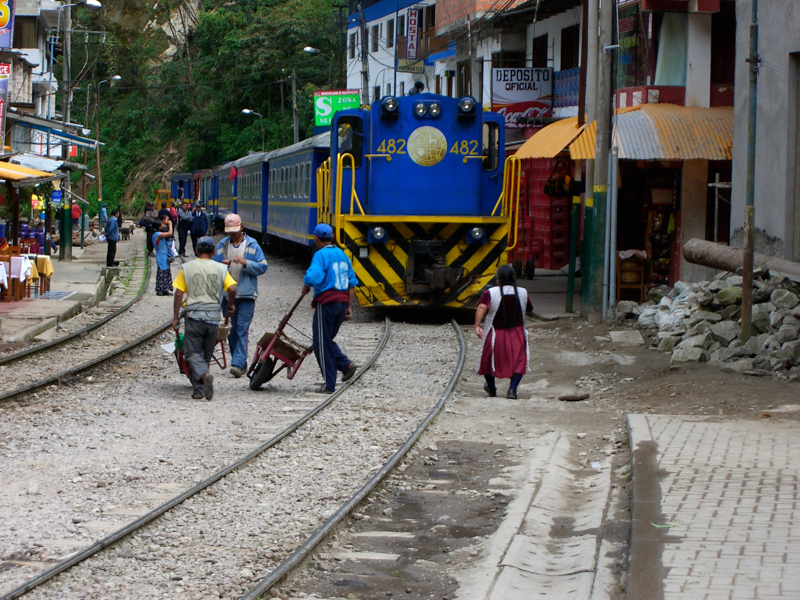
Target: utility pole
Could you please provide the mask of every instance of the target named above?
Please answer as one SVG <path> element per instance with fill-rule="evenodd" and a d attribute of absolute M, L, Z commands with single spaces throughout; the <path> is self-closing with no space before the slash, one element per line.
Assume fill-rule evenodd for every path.
<path fill-rule="evenodd" d="M 758 35 L 757 0 L 752 0 L 752 11 L 750 29 L 750 55 L 747 60 L 750 66 L 747 147 L 746 198 L 744 221 L 745 246 L 743 256 L 742 291 L 743 289 L 740 338 L 744 344 L 751 337 L 752 309 L 753 300 L 752 296 L 754 255 L 754 182 L 755 172 L 757 105 L 757 81 L 760 59 L 758 52 Z"/>
<path fill-rule="evenodd" d="M 362 105 L 369 105 L 369 73 L 368 50 L 368 46 L 366 22 L 363 7 L 363 1 L 359 4 L 360 26 L 360 37 L 362 72 Z"/>
<path fill-rule="evenodd" d="M 593 195 L 594 173 L 595 160 L 589 159 L 585 163 L 584 226 L 584 235 L 581 265 L 582 276 L 581 293 L 581 314 L 586 318 L 589 302 L 589 291 L 592 274 L 592 239 L 594 228 L 594 218 L 595 212 Z M 597 89 L 599 42 L 598 32 L 599 20 L 599 0 L 588 0 L 588 6 L 586 26 L 587 31 L 586 82 L 586 121 L 589 125 L 597 118 Z"/>
<path fill-rule="evenodd" d="M 332 6 L 338 10 L 338 14 L 337 25 L 339 29 L 339 36 L 340 40 L 339 47 L 339 70 L 338 85 L 339 89 L 346 89 L 345 72 L 345 57 L 347 50 L 347 43 L 346 30 L 345 26 L 346 22 L 344 18 L 343 10 L 348 9 L 347 4 L 335 4 Z"/>
<path fill-rule="evenodd" d="M 62 79 L 63 93 L 62 120 L 64 125 L 63 130 L 68 132 L 67 125 L 70 119 L 71 87 L 70 75 L 71 47 L 71 8 L 67 7 L 62 9 L 64 14 Z M 62 185 L 62 233 L 59 244 L 59 260 L 72 261 L 72 230 L 70 192 L 70 179 L 69 174 L 64 179 Z M 62 146 L 63 160 L 67 161 L 69 157 L 69 143 L 65 142 Z"/>
<path fill-rule="evenodd" d="M 293 141 L 295 144 L 299 142 L 299 125 L 297 101 L 296 74 L 295 67 L 292 70 L 292 107 L 293 129 Z"/>
<path fill-rule="evenodd" d="M 570 232 L 567 292 L 565 312 L 572 313 L 573 308 L 576 268 L 577 248 L 580 214 L 581 195 L 580 191 L 580 184 L 583 177 L 583 160 L 575 161 L 573 184 L 574 189 L 570 217 Z M 581 49 L 580 54 L 581 58 L 579 88 L 578 126 L 583 126 L 586 121 L 586 87 L 588 40 L 588 16 L 589 0 L 583 0 L 582 5 L 583 18 L 582 22 Z"/>
<path fill-rule="evenodd" d="M 609 177 L 608 162 L 611 129 L 612 53 L 611 49 L 614 3 L 608 0 L 603 0 L 600 16 L 600 46 L 597 88 L 596 140 L 593 189 L 593 207 L 594 213 L 590 263 L 591 264 L 588 299 L 589 303 L 586 311 L 589 322 L 593 324 L 600 323 L 604 317 L 602 312 L 605 251 L 606 207 Z"/>
<path fill-rule="evenodd" d="M 282 142 L 282 147 L 286 147 L 285 111 L 284 87 L 285 77 L 285 70 L 281 69 L 280 92 L 281 120 Z"/>

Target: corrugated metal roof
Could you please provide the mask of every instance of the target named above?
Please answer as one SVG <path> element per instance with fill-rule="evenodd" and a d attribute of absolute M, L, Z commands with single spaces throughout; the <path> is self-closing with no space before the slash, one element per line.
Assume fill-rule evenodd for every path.
<path fill-rule="evenodd" d="M 534 158 L 553 158 L 565 149 L 584 129 L 587 125 L 578 126 L 576 117 L 570 117 L 547 125 L 525 142 L 515 154 L 519 159 Z"/>
<path fill-rule="evenodd" d="M 732 160 L 733 122 L 733 107 L 701 108 L 658 103 L 642 105 L 619 110 L 615 119 L 613 138 L 620 151 L 619 158 L 637 160 L 689 160 L 693 159 Z M 570 147 L 570 153 L 573 160 L 594 158 L 595 142 L 595 123 L 592 123 Z"/>
<path fill-rule="evenodd" d="M 585 128 L 583 132 L 569 147 L 570 155 L 572 160 L 581 160 L 594 159 L 595 154 L 596 136 L 596 121 L 594 121 Z M 617 109 L 614 112 L 616 117 L 623 114 L 639 110 L 642 105 L 638 106 L 628 107 Z M 616 142 L 616 130 L 613 134 Z"/>

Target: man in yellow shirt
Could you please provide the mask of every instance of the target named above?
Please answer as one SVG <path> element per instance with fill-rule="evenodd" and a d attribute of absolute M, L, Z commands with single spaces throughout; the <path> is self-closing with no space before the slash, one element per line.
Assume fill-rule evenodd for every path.
<path fill-rule="evenodd" d="M 193 388 L 193 399 L 213 400 L 213 376 L 209 371 L 210 362 L 217 339 L 218 326 L 221 318 L 221 302 L 224 291 L 228 293 L 227 314 L 228 318 L 235 311 L 236 283 L 228 272 L 227 266 L 212 260 L 215 250 L 214 239 L 208 236 L 202 236 L 198 241 L 195 251 L 198 260 L 188 262 L 182 265 L 173 283 L 175 289 L 173 319 L 173 328 L 177 331 L 179 327 L 179 316 L 185 294 L 186 300 L 184 310 L 185 326 L 184 347 L 185 359 L 191 371 L 191 380 Z"/>

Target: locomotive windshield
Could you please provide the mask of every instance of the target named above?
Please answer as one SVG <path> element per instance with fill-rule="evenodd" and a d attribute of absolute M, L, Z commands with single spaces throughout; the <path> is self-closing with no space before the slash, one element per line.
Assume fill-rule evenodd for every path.
<path fill-rule="evenodd" d="M 362 140 L 363 122 L 361 118 L 357 116 L 343 116 L 338 119 L 338 150 L 340 154 L 350 153 L 354 159 L 354 164 L 355 168 L 360 168 L 362 159 Z"/>

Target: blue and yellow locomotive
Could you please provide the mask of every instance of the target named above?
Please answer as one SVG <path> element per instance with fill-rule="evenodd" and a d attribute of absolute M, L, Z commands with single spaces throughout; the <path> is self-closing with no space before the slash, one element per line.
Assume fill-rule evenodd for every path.
<path fill-rule="evenodd" d="M 430 305 L 461 306 L 484 287 L 499 266 L 507 262 L 507 251 L 516 243 L 519 172 L 517 159 L 504 160 L 504 122 L 501 116 L 485 112 L 471 96 L 458 99 L 429 94 L 384 98 L 366 110 L 347 110 L 334 115 L 330 162 L 319 172 L 324 191 L 319 201 L 318 220 L 330 223 L 336 233 L 336 241 L 348 251 L 361 285 L 356 291 L 361 305 Z"/>
<path fill-rule="evenodd" d="M 247 231 L 266 244 L 277 240 L 313 247 L 313 227 L 321 221 L 334 227 L 335 241 L 350 257 L 361 285 L 355 291 L 361 305 L 463 306 L 491 280 L 498 266 L 507 263 L 507 253 L 516 245 L 518 193 L 520 176 L 519 161 L 504 154 L 504 124 L 501 116 L 487 112 L 471 97 L 456 99 L 432 94 L 385 98 L 368 106 L 335 114 L 331 130 L 283 149 L 255 154 L 212 169 L 212 196 L 209 205 L 220 218 L 231 211 L 241 215 Z"/>

